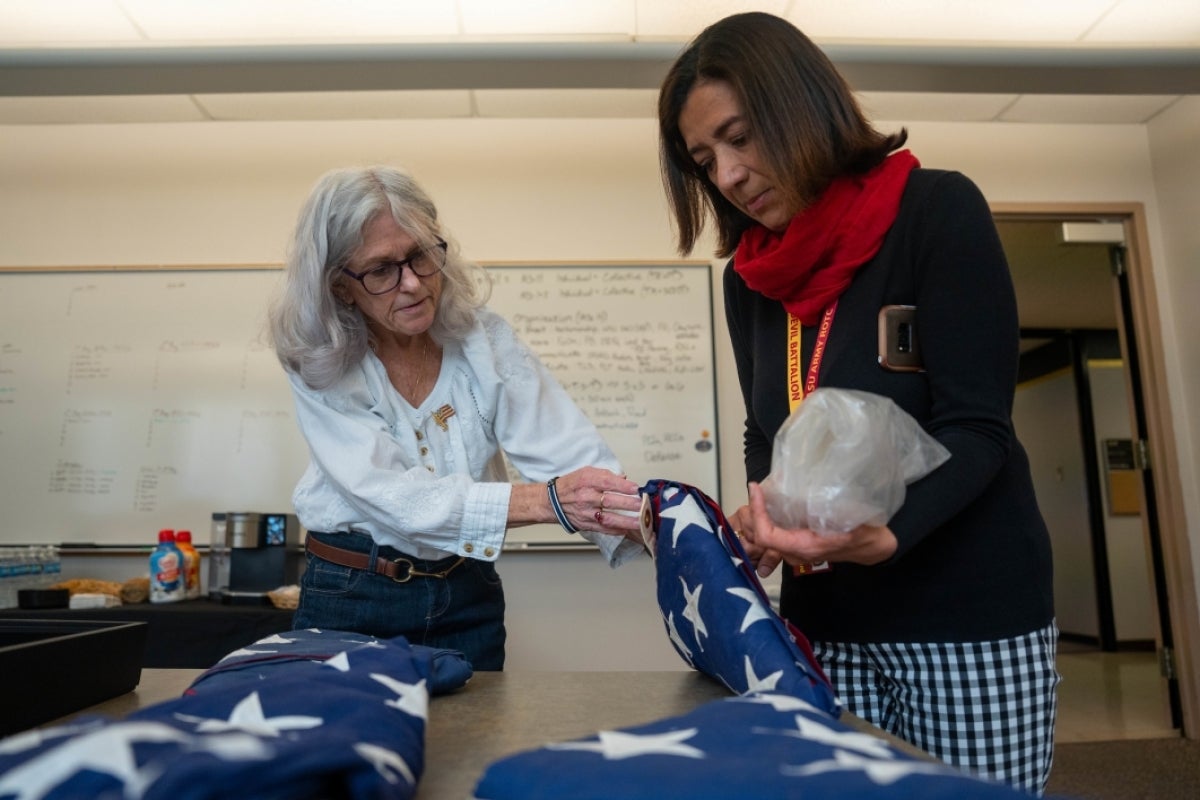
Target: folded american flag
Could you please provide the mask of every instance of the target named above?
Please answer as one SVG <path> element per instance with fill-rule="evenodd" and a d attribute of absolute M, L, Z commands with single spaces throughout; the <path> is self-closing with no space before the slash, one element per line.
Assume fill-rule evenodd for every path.
<path fill-rule="evenodd" d="M 60 800 L 66 798 L 303 798 L 412 798 L 424 765 L 424 735 L 431 686 L 445 692 L 462 685 L 471 672 L 464 659 L 450 652 L 410 645 L 401 637 L 385 641 L 337 631 L 297 631 L 268 637 L 228 656 L 194 682 L 183 697 L 149 706 L 120 721 L 94 715 L 81 717 L 59 726 L 17 734 L 0 741 L 0 798 Z"/>
<path fill-rule="evenodd" d="M 753 693 L 710 702 L 689 713 L 637 727 L 601 732 L 587 739 L 551 744 L 492 763 L 474 790 L 475 800 L 637 800 L 742 800 L 752 797 L 855 800 L 910 798 L 914 800 L 1010 800 L 1027 796 L 1005 785 L 987 782 L 938 761 L 919 758 L 894 748 L 885 739 L 852 728 L 798 697 L 777 694 Z"/>
<path fill-rule="evenodd" d="M 653 550 L 656 560 L 657 598 L 669 638 L 677 652 L 692 667 L 722 682 L 737 694 L 760 691 L 791 695 L 836 716 L 841 708 L 803 633 L 775 613 L 753 566 L 719 506 L 703 492 L 691 486 L 659 480 L 647 483 L 641 491 L 648 502 L 649 519 L 643 518 L 643 526 L 654 532 Z"/>

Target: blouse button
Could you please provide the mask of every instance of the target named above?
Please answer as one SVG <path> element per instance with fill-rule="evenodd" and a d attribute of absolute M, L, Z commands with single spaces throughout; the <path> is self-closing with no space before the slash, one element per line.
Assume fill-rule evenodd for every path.
<path fill-rule="evenodd" d="M 486 547 L 484 553 L 485 556 L 491 558 L 494 554 L 494 549 L 490 547 Z"/>
<path fill-rule="evenodd" d="M 427 467 L 426 468 L 428 472 L 433 473 L 435 472 L 435 467 L 431 465 L 427 465 Z"/>
<path fill-rule="evenodd" d="M 416 439 L 419 441 L 423 440 L 423 435 L 422 431 L 418 430 L 415 431 Z"/>
<path fill-rule="evenodd" d="M 473 551 L 473 545 L 470 543 L 468 543 L 464 545 L 464 551 L 468 553 L 472 553 Z"/>
<path fill-rule="evenodd" d="M 429 452 L 427 447 L 421 447 L 420 450 L 420 455 L 424 456 L 428 455 L 428 451 Z"/>

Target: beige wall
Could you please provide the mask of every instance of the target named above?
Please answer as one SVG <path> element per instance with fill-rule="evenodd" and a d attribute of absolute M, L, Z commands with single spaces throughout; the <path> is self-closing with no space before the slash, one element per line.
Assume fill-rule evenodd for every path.
<path fill-rule="evenodd" d="M 1200 296 L 1200 96 L 1184 97 L 1148 126 L 1155 184 L 1161 209 L 1162 245 L 1155 254 L 1156 279 L 1160 281 L 1159 294 L 1168 298 L 1163 304 L 1164 339 L 1177 350 L 1172 367 L 1176 376 L 1170 384 L 1181 476 L 1193 558 L 1192 575 L 1200 577 L 1200 316 L 1195 312 Z"/>
<path fill-rule="evenodd" d="M 650 120 L 471 120 L 0 127 L 0 265 L 279 262 L 296 210 L 314 179 L 328 167 L 384 161 L 409 167 L 427 187 L 466 253 L 479 260 L 644 260 L 676 257 L 657 172 L 654 123 Z M 959 169 L 974 178 L 993 202 L 1141 202 L 1147 208 L 1158 293 L 1169 328 L 1164 332 L 1177 432 L 1183 437 L 1180 471 L 1194 539 L 1200 539 L 1197 430 L 1184 409 L 1200 407 L 1200 375 L 1179 367 L 1197 363 L 1197 321 L 1184 297 L 1199 297 L 1196 264 L 1196 157 L 1194 147 L 1199 101 L 1189 100 L 1151 130 L 1139 125 L 1096 126 L 923 123 L 910 124 L 910 146 L 927 166 Z M 513 653 L 514 666 L 601 668 L 677 666 L 671 653 L 663 657 L 661 623 L 626 601 L 612 612 L 593 599 L 566 616 L 623 639 L 601 644 L 586 658 L 549 646 L 554 662 Z M 526 641 L 543 618 L 561 618 L 579 574 L 572 559 L 530 565 L 513 555 L 508 578 L 514 611 L 514 642 Z M 723 501 L 729 509 L 744 499 L 740 461 L 740 398 L 725 336 L 717 270 L 717 342 Z M 612 577 L 613 603 L 640 576 Z M 569 626 L 545 628 L 545 636 L 571 635 Z M 712 252 L 709 240 L 695 254 L 704 259 Z M 1175 179 L 1175 161 L 1192 180 Z M 553 614 L 542 589 L 558 599 Z M 1159 214 L 1160 191 L 1171 212 Z"/>

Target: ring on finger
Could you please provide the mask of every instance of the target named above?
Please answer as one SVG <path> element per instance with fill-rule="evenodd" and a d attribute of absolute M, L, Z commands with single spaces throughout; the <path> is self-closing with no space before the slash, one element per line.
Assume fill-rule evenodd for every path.
<path fill-rule="evenodd" d="M 605 505 L 604 507 L 606 492 L 602 491 L 600 497 L 598 509 L 598 513 L 605 511 Z"/>

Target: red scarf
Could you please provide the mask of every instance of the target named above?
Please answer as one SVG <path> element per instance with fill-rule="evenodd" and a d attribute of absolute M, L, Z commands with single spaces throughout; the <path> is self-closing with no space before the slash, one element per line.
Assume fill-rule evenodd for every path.
<path fill-rule="evenodd" d="M 742 235 L 735 253 L 734 268 L 750 288 L 780 302 L 807 326 L 815 325 L 821 314 L 849 285 L 857 269 L 876 254 L 898 213 L 900 200 L 910 172 L 920 164 L 908 149 L 891 155 L 865 175 L 836 178 L 814 204 L 798 212 L 781 236 L 758 224 L 746 230 Z"/>

